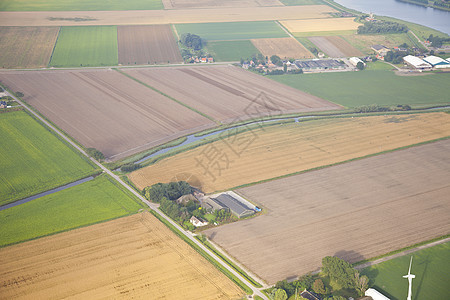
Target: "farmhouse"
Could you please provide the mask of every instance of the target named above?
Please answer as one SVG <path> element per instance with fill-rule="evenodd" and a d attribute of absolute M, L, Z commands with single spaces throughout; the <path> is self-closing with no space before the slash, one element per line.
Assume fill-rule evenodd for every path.
<path fill-rule="evenodd" d="M 210 211 L 219 210 L 223 209 L 228 210 L 233 214 L 239 218 L 249 216 L 255 213 L 255 211 L 246 206 L 246 205 L 235 198 L 228 194 L 221 194 L 216 197 L 207 197 L 203 198 L 202 205 L 206 210 Z"/>
<path fill-rule="evenodd" d="M 405 63 L 416 69 L 423 70 L 431 70 L 432 66 L 432 65 L 417 57 L 410 55 L 406 56 L 402 59 L 406 62 Z"/>
<path fill-rule="evenodd" d="M 432 65 L 433 67 L 437 69 L 444 68 L 450 68 L 450 62 L 448 62 L 448 61 L 436 56 L 428 56 L 423 59 L 423 60 L 428 63 Z"/>
<path fill-rule="evenodd" d="M 373 300 L 389 300 L 391 299 L 385 296 L 375 289 L 371 288 L 370 288 L 366 290 L 365 294 L 366 296 L 370 296 Z"/>
<path fill-rule="evenodd" d="M 374 45 L 370 48 L 373 50 L 379 55 L 383 57 L 386 55 L 389 50 L 389 48 L 388 48 L 383 45 L 382 45 L 376 44 L 378 45 Z"/>
<path fill-rule="evenodd" d="M 208 221 L 204 220 L 200 218 L 198 218 L 194 216 L 193 215 L 190 219 L 190 223 L 191 223 L 196 227 L 198 227 L 205 226 L 209 224 Z"/>

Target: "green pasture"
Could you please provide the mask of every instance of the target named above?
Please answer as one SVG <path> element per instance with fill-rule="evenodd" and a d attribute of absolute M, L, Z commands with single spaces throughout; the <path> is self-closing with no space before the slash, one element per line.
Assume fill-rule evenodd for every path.
<path fill-rule="evenodd" d="M 16 111 L 0 114 L 0 157 L 0 205 L 4 204 L 66 184 L 94 173 L 95 169 L 91 164 L 40 124 L 24 111 Z"/>
<path fill-rule="evenodd" d="M 319 0 L 280 0 L 284 5 L 289 6 L 308 5 L 318 5 L 325 4 L 323 1 Z"/>
<path fill-rule="evenodd" d="M 416 300 L 425 299 L 448 299 L 448 286 L 450 275 L 450 243 L 446 243 L 425 249 L 397 258 L 363 269 L 361 273 L 368 276 L 370 280 L 370 285 L 392 299 L 406 299 L 408 291 L 408 280 L 401 276 L 407 275 L 411 256 L 413 257 L 411 272 L 416 276 L 412 283 L 412 299 Z"/>
<path fill-rule="evenodd" d="M 123 216 L 136 212 L 144 206 L 128 191 L 116 183 L 108 176 L 102 175 L 95 179 L 53 194 L 48 195 L 17 206 L 0 211 L 0 246 L 3 246 L 24 241 L 51 234 L 76 228 Z"/>
<path fill-rule="evenodd" d="M 274 80 L 317 96 L 330 101 L 350 108 L 365 105 L 377 104 L 386 106 L 402 104 L 419 105 L 450 104 L 450 100 L 448 92 L 446 87 L 450 81 L 450 73 L 432 74 L 426 74 L 418 76 L 398 76 L 394 72 L 387 70 L 363 70 L 365 71 L 351 72 L 327 73 L 288 75 L 272 75 L 268 77 Z"/>
<path fill-rule="evenodd" d="M 238 61 L 242 58 L 250 58 L 259 54 L 259 50 L 248 40 L 241 40 L 239 41 L 224 41 L 208 42 L 205 48 L 206 51 L 213 56 L 216 61 Z"/>
<path fill-rule="evenodd" d="M 285 31 L 274 21 L 255 21 L 253 22 L 234 22 L 212 23 L 179 24 L 175 25 L 177 31 L 180 36 L 184 33 L 189 33 L 199 35 L 202 39 L 210 41 L 219 40 L 243 40 L 263 38 L 273 38 L 288 37 Z"/>
<path fill-rule="evenodd" d="M 118 64 L 117 26 L 72 26 L 70 27 L 61 27 L 57 42 L 50 62 L 50 66 L 59 67 L 74 67 L 97 66 L 109 66 Z"/>
<path fill-rule="evenodd" d="M 125 1 L 121 0 L 109 0 L 107 1 L 97 0 L 21 0 L 0 0 L 0 11 L 98 11 L 143 10 L 156 10 L 164 8 L 161 0 L 129 0 Z"/>

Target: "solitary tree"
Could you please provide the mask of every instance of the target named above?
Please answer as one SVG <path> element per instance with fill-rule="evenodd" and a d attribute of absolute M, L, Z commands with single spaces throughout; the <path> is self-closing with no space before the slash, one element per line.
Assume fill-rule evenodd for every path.
<path fill-rule="evenodd" d="M 15 94 L 16 96 L 21 98 L 25 96 L 24 95 L 22 92 L 16 92 Z"/>
<path fill-rule="evenodd" d="M 275 289 L 272 295 L 273 295 L 273 300 L 285 300 L 289 297 L 287 297 L 287 293 L 282 289 Z"/>

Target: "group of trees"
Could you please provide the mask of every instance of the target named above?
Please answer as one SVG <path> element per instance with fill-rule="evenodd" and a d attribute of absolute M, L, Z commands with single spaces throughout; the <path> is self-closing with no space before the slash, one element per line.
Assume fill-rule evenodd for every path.
<path fill-rule="evenodd" d="M 180 181 L 176 182 L 171 182 L 167 184 L 162 183 L 158 183 L 148 187 L 144 188 L 143 193 L 145 198 L 151 201 L 159 203 L 165 198 L 169 200 L 176 200 L 180 197 L 192 193 L 192 187 L 185 181 Z"/>
<path fill-rule="evenodd" d="M 184 45 L 189 48 L 191 48 L 197 51 L 202 49 L 203 46 L 201 37 L 197 35 L 189 33 L 185 33 L 181 35 L 181 37 L 180 42 Z"/>
<path fill-rule="evenodd" d="M 105 158 L 103 153 L 98 150 L 94 148 L 87 148 L 86 151 L 88 155 L 99 161 L 104 159 Z"/>
<path fill-rule="evenodd" d="M 357 32 L 359 34 L 375 34 L 396 33 L 404 33 L 408 32 L 408 27 L 405 25 L 396 22 L 384 21 L 378 21 L 374 22 L 366 22 L 362 25 L 358 27 Z"/>
<path fill-rule="evenodd" d="M 439 48 L 446 42 L 450 42 L 450 38 L 444 38 L 436 36 L 434 36 L 431 34 L 428 38 L 427 40 L 430 42 L 433 47 Z"/>
<path fill-rule="evenodd" d="M 278 299 L 283 300 L 287 299 L 296 293 L 300 294 L 304 290 L 312 291 L 325 297 L 326 300 L 346 300 L 343 296 L 329 295 L 333 293 L 330 287 L 325 284 L 322 278 L 327 278 L 339 285 L 343 289 L 352 289 L 356 291 L 358 295 L 363 296 L 368 287 L 369 281 L 368 276 L 362 275 L 347 262 L 337 257 L 328 256 L 322 259 L 322 276 L 309 274 L 301 277 L 297 280 L 289 283 L 285 280 L 277 282 L 270 295 L 274 299 Z"/>

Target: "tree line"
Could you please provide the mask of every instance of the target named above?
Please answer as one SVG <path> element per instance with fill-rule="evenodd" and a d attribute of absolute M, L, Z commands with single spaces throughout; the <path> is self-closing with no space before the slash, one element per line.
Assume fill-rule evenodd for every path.
<path fill-rule="evenodd" d="M 405 25 L 396 22 L 384 21 L 378 21 L 374 22 L 366 22 L 362 25 L 358 27 L 357 32 L 359 34 L 375 34 L 396 33 L 404 33 L 408 32 L 408 27 Z"/>

